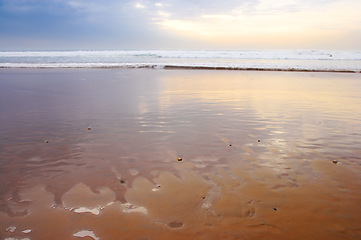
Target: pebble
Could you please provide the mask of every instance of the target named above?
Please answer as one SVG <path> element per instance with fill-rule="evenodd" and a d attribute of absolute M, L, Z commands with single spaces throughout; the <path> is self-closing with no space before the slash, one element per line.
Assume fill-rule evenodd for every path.
<path fill-rule="evenodd" d="M 260 142 L 262 141 L 258 139 L 258 142 Z"/>
<path fill-rule="evenodd" d="M 337 160 L 333 160 L 333 163 L 336 164 L 339 162 Z"/>
<path fill-rule="evenodd" d="M 168 223 L 167 225 L 172 228 L 179 228 L 183 226 L 184 225 L 183 222 L 175 221 Z"/>
<path fill-rule="evenodd" d="M 88 127 L 88 130 L 91 130 L 91 127 Z"/>
<path fill-rule="evenodd" d="M 275 211 L 279 210 L 277 208 L 273 208 L 274 212 Z"/>
<path fill-rule="evenodd" d="M 178 161 L 182 161 L 182 158 L 178 158 Z"/>
<path fill-rule="evenodd" d="M 126 183 L 126 181 L 124 180 L 120 180 L 121 185 L 122 184 Z"/>
<path fill-rule="evenodd" d="M 49 141 L 47 140 L 45 140 L 45 143 L 49 143 Z"/>

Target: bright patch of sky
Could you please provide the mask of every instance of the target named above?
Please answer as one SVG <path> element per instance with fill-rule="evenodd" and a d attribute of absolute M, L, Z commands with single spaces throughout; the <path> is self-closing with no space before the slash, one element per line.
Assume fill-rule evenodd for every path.
<path fill-rule="evenodd" d="M 227 1 L 219 0 L 168 0 L 160 1 L 142 0 L 136 1 L 122 0 L 0 0 L 0 50 L 65 49 L 256 49 L 302 48 L 307 49 L 348 49 L 361 50 L 361 0 L 231 0 Z"/>

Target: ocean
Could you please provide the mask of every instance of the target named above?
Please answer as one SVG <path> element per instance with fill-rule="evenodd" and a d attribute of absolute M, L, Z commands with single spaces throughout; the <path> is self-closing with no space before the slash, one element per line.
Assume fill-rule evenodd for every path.
<path fill-rule="evenodd" d="M 250 50 L 228 51 L 163 51 L 153 50 L 151 51 L 18 51 L 14 52 L 10 51 L 4 51 L 0 52 L 0 67 L 3 68 L 179 68 L 212 69 L 259 70 L 298 71 L 322 71 L 361 72 L 361 51 L 322 51 L 302 50 L 272 51 Z"/>

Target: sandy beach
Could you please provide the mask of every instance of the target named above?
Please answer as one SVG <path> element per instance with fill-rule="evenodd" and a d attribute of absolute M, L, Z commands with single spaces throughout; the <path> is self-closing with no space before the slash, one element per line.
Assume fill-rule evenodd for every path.
<path fill-rule="evenodd" d="M 361 73 L 237 71 L 166 69 L 0 69 L 0 239 L 101 239 L 215 239 L 361 239 Z"/>

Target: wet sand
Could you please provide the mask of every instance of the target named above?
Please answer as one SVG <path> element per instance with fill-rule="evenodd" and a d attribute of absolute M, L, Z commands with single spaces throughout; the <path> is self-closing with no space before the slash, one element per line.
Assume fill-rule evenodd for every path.
<path fill-rule="evenodd" d="M 0 239 L 225 239 L 361 239 L 361 74 L 353 73 L 268 72 L 246 71 L 127 69 L 0 69 Z"/>

